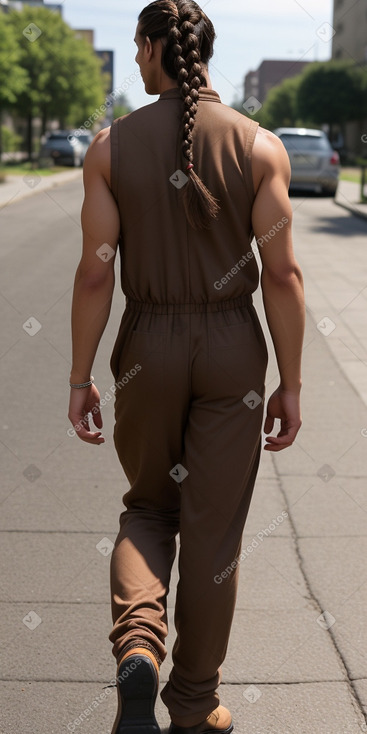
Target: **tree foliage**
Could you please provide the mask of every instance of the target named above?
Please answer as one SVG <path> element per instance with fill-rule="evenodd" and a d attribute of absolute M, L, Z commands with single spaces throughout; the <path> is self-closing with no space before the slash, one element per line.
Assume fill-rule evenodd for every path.
<path fill-rule="evenodd" d="M 258 122 L 264 128 L 271 130 L 277 127 L 286 126 L 295 126 L 299 124 L 297 105 L 297 90 L 301 79 L 301 75 L 292 78 L 286 79 L 279 85 L 270 90 L 266 99 L 260 110 L 255 114 L 251 114 L 251 118 Z M 243 114 L 247 114 L 242 105 L 237 101 L 232 106 Z"/>
<path fill-rule="evenodd" d="M 14 106 L 19 115 L 28 119 L 28 150 L 31 155 L 32 121 L 36 115 L 42 116 L 43 132 L 49 119 L 59 119 L 62 127 L 76 101 L 82 117 L 86 119 L 104 100 L 104 91 L 101 73 L 101 62 L 95 55 L 91 46 L 84 40 L 77 39 L 74 32 L 62 19 L 60 15 L 45 8 L 33 8 L 25 7 L 21 12 L 13 11 L 8 15 L 8 22 L 17 40 L 21 65 L 27 76 L 27 86 L 15 97 Z"/>
<path fill-rule="evenodd" d="M 116 102 L 113 111 L 113 115 L 114 119 L 121 117 L 133 111 L 128 102 L 126 95 L 123 94 L 116 98 Z"/>
<path fill-rule="evenodd" d="M 10 103 L 14 103 L 21 92 L 25 89 L 27 81 L 27 73 L 20 67 L 21 56 L 15 33 L 9 23 L 6 15 L 0 12 L 0 109 Z"/>
<path fill-rule="evenodd" d="M 271 130 L 277 127 L 300 126 L 318 127 L 328 123 L 331 132 L 334 125 L 343 126 L 346 122 L 367 119 L 367 67 L 360 66 L 351 61 L 330 61 L 328 62 L 316 62 L 305 68 L 302 74 L 284 81 L 270 91 L 261 109 L 251 118 L 259 122 L 261 126 Z M 241 103 L 237 100 L 232 106 L 239 111 L 246 114 Z"/>
<path fill-rule="evenodd" d="M 297 92 L 300 82 L 300 75 L 284 80 L 280 85 L 270 90 L 262 110 L 267 129 L 273 129 L 279 127 L 292 127 L 297 126 L 298 122 L 297 99 Z"/>
<path fill-rule="evenodd" d="M 0 12 L 0 164 L 3 146 L 2 143 L 3 139 L 2 112 L 6 106 L 15 102 L 19 94 L 25 89 L 27 82 L 27 75 L 20 65 L 20 53 L 16 37 L 12 29 L 7 20 L 7 16 Z"/>
<path fill-rule="evenodd" d="M 302 75 L 297 94 L 297 105 L 298 113 L 307 123 L 319 125 L 326 124 L 332 125 L 337 124 L 342 125 L 347 122 L 363 119 L 367 113 L 365 88 L 367 72 L 353 62 L 341 60 L 343 61 L 317 62 L 308 67 Z"/>

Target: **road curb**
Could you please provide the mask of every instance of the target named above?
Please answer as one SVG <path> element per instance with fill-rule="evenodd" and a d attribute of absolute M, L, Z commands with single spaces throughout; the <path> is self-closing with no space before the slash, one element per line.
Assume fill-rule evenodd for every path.
<path fill-rule="evenodd" d="M 333 201 L 335 205 L 339 206 L 340 207 L 358 217 L 366 221 L 367 219 L 367 212 L 360 211 L 358 208 L 341 203 L 341 202 L 334 199 Z"/>

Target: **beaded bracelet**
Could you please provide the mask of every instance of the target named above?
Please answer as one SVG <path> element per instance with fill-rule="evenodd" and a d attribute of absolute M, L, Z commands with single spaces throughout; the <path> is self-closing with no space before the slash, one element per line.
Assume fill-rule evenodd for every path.
<path fill-rule="evenodd" d="M 94 380 L 93 375 L 90 380 L 84 383 L 80 384 L 75 384 L 69 383 L 71 389 L 72 388 L 79 389 L 88 387 L 93 384 Z"/>

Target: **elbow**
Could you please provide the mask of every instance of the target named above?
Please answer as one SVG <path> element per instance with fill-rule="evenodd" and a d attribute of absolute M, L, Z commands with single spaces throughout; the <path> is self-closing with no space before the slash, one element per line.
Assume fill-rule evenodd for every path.
<path fill-rule="evenodd" d="M 114 286 L 115 278 L 114 269 L 105 265 L 104 269 L 99 268 L 95 270 L 93 268 L 85 269 L 83 266 L 79 265 L 76 275 L 76 283 L 78 287 L 87 290 L 97 290 L 112 287 Z"/>
<path fill-rule="evenodd" d="M 302 272 L 298 264 L 295 263 L 286 267 L 274 270 L 267 268 L 263 268 L 262 273 L 262 281 L 270 283 L 276 286 L 291 287 L 298 284 L 299 286 L 303 287 L 303 279 Z"/>

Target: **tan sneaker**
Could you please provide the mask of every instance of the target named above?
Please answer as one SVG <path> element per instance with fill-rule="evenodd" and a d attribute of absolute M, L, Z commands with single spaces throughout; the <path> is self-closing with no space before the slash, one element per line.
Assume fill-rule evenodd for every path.
<path fill-rule="evenodd" d="M 224 706 L 218 706 L 205 720 L 205 721 L 195 726 L 187 727 L 178 726 L 172 722 L 169 729 L 169 734 L 230 734 L 234 729 L 230 712 Z"/>
<path fill-rule="evenodd" d="M 155 703 L 158 691 L 159 667 L 154 655 L 148 649 L 136 647 L 128 651 L 118 663 L 116 682 L 118 701 L 118 710 L 111 734 L 128 734 L 133 731 L 142 734 L 161 734 L 154 712 Z"/>

